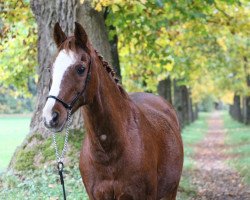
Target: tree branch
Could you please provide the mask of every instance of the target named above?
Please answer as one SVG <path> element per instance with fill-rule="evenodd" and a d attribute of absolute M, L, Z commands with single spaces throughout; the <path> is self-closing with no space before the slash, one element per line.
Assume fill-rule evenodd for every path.
<path fill-rule="evenodd" d="M 214 2 L 214 4 L 215 8 L 219 11 L 226 17 L 231 20 L 233 17 L 232 17 L 223 10 L 220 8 L 218 6 L 216 2 Z"/>

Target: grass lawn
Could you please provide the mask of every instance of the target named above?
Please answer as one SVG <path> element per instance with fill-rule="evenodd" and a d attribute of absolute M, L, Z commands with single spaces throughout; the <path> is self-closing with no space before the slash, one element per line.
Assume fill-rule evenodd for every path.
<path fill-rule="evenodd" d="M 1 175 L 0 178 L 0 196 L 6 199 L 18 199 L 21 197 L 27 197 L 27 199 L 56 199 L 61 198 L 61 186 L 58 180 L 58 173 L 53 166 L 42 169 L 29 171 L 24 174 L 14 174 L 10 172 Z M 178 195 L 178 199 L 184 200 L 191 196 L 195 196 L 195 192 L 196 190 L 192 185 L 191 181 L 187 172 L 193 168 L 193 161 L 192 157 L 194 152 L 192 148 L 194 144 L 200 142 L 203 138 L 207 131 L 207 124 L 206 122 L 209 114 L 205 113 L 200 113 L 199 119 L 195 122 L 189 126 L 188 126 L 182 131 L 182 135 L 184 144 L 185 152 L 184 173 L 181 180 L 180 187 L 180 191 Z M 67 199 L 76 199 L 87 200 L 88 198 L 84 189 L 79 171 L 78 166 L 71 168 L 67 166 L 65 168 L 65 180 L 67 195 Z M 21 136 L 20 142 L 25 135 L 25 131 Z M 17 128 L 14 132 L 21 132 L 17 131 L 21 128 Z M 28 118 L 26 122 L 28 128 Z M 21 120 L 19 123 L 24 125 Z M 22 127 L 17 125 L 13 127 Z M 7 123 L 0 122 L 3 124 L 8 124 Z M 14 124 L 18 124 L 16 121 Z M 9 145 L 15 145 L 10 143 Z M 14 126 L 10 124 L 9 126 Z M 18 137 L 13 137 L 16 139 Z"/>
<path fill-rule="evenodd" d="M 250 185 L 250 132 L 250 126 L 247 126 L 232 119 L 228 114 L 224 114 L 224 126 L 227 130 L 227 139 L 226 141 L 230 148 L 228 152 L 230 158 L 229 162 L 230 166 L 234 167 L 237 171 L 239 171 L 246 183 Z"/>
<path fill-rule="evenodd" d="M 191 180 L 189 172 L 194 168 L 194 161 L 192 156 L 194 155 L 194 148 L 193 150 L 194 145 L 200 142 L 204 137 L 208 130 L 207 120 L 210 115 L 210 113 L 199 113 L 199 118 L 195 122 L 188 126 L 183 129 L 182 133 L 182 137 L 184 145 L 184 164 L 183 173 L 180 184 L 179 188 L 179 192 L 177 196 L 177 199 L 182 200 L 186 199 L 190 199 L 190 197 L 195 196 L 197 189 L 192 184 L 192 180 Z"/>
<path fill-rule="evenodd" d="M 0 116 L 0 172 L 4 170 L 7 166 L 17 146 L 21 144 L 26 135 L 28 134 L 29 130 L 30 117 L 24 116 L 8 116 L 4 115 L 6 116 Z"/>
<path fill-rule="evenodd" d="M 50 167 L 42 168 L 38 170 L 33 170 L 18 174 L 13 174 L 13 172 L 4 173 L 0 177 L 0 196 L 4 199 L 20 199 L 20 197 L 28 197 L 24 199 L 61 199 L 61 186 L 58 180 L 58 175 L 56 169 L 51 165 Z M 195 198 L 197 190 L 192 183 L 192 173 L 195 169 L 194 162 L 194 151 L 193 147 L 198 143 L 202 141 L 208 130 L 207 120 L 211 113 L 200 113 L 198 120 L 183 129 L 182 135 L 184 146 L 184 167 L 177 198 L 178 200 L 182 200 Z M 241 173 L 247 183 L 250 183 L 250 176 L 249 172 L 250 166 L 250 126 L 246 126 L 231 119 L 229 115 L 226 113 L 223 115 L 224 119 L 224 125 L 227 131 L 226 134 L 226 141 L 229 148 L 227 152 L 231 159 L 228 163 Z M 9 149 L 9 157 L 5 158 L 7 166 L 11 155 L 14 151 L 16 146 L 20 144 L 28 131 L 29 118 L 21 118 L 23 119 L 12 117 L 14 118 L 0 118 L 0 126 L 1 130 L 0 137 L 0 158 L 2 163 L 2 155 Z M 74 167 L 65 166 L 65 181 L 68 200 L 75 199 L 87 200 L 88 198 L 84 189 L 79 171 L 78 166 L 72 166 Z"/>
<path fill-rule="evenodd" d="M 54 200 L 63 199 L 62 194 L 62 187 L 60 183 L 59 178 L 58 171 L 54 167 L 49 167 L 42 170 L 35 170 L 25 171 L 25 173 L 15 174 L 11 172 L 5 173 L 0 176 L 0 199 L 9 200 L 19 199 L 32 200 Z M 66 166 L 64 170 L 64 176 L 67 200 L 88 200 L 88 198 L 83 185 L 79 170 L 77 166 L 70 168 Z"/>
<path fill-rule="evenodd" d="M 56 199 L 61 198 L 61 186 L 58 180 L 58 175 L 53 165 L 43 169 L 27 171 L 23 177 L 23 173 L 14 175 L 12 172 L 5 173 L 0 176 L 0 196 L 6 199 L 17 199 L 21 197 L 27 197 L 27 199 Z M 189 172 L 192 171 L 193 165 L 193 159 L 192 157 L 194 153 L 193 146 L 202 140 L 207 132 L 207 119 L 209 115 L 208 113 L 200 113 L 199 119 L 189 126 L 185 127 L 182 133 L 185 155 L 184 170 L 180 185 L 180 191 L 178 194 L 178 199 L 182 200 L 190 198 L 191 196 L 195 196 L 196 190 L 193 186 L 189 176 Z M 25 136 L 26 132 L 28 129 L 29 119 L 16 119 L 1 119 L 1 127 L 7 129 L 3 132 L 10 132 L 11 136 L 6 143 L 1 140 L 2 144 L 9 147 L 12 146 L 9 153 L 9 159 L 6 158 L 6 165 L 17 145 L 19 145 L 22 140 Z M 65 168 L 65 180 L 67 195 L 67 199 L 79 199 L 86 200 L 88 199 L 82 183 L 79 171 L 78 166 L 71 168 L 67 166 Z M 16 129 L 8 131 L 8 127 L 17 127 Z M 1 133 L 1 138 L 7 137 Z M 15 138 L 16 143 L 12 142 Z"/>

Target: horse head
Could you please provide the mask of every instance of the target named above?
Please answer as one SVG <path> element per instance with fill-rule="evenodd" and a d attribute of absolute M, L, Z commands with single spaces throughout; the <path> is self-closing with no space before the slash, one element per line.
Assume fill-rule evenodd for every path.
<path fill-rule="evenodd" d="M 43 109 L 43 118 L 45 126 L 50 129 L 57 132 L 61 131 L 63 129 L 68 117 L 69 110 L 73 113 L 81 106 L 87 104 L 93 95 L 92 89 L 95 84 L 90 84 L 90 78 L 94 79 L 91 74 L 93 63 L 92 59 L 93 49 L 90 44 L 86 33 L 82 26 L 76 22 L 74 34 L 73 36 L 67 37 L 60 27 L 59 23 L 55 24 L 53 36 L 58 50 L 58 53 L 50 69 L 51 75 L 51 85 L 45 106 Z"/>

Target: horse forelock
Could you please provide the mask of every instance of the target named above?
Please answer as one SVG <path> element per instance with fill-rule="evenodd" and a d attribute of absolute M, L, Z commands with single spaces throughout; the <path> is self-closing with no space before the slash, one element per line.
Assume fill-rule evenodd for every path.
<path fill-rule="evenodd" d="M 61 44 L 59 48 L 59 52 L 63 50 L 65 50 L 68 54 L 69 52 L 73 52 L 77 55 L 80 54 L 83 49 L 87 54 L 88 54 L 91 56 L 90 54 L 91 50 L 92 47 L 87 44 L 87 46 L 85 47 L 80 47 L 77 43 L 75 36 L 70 36 Z M 97 50 L 94 50 L 96 53 L 98 57 L 102 63 L 103 66 L 107 72 L 113 79 L 116 82 L 114 83 L 118 83 L 119 81 L 118 77 L 117 77 L 115 72 L 114 70 L 108 62 L 104 60 L 102 54 L 101 56 Z M 120 89 L 120 87 L 122 86 L 118 85 Z"/>

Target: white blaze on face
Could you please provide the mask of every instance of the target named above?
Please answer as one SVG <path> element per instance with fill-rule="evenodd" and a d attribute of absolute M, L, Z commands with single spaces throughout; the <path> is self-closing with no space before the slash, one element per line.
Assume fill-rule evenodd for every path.
<path fill-rule="evenodd" d="M 65 50 L 61 50 L 58 55 L 53 65 L 52 83 L 51 88 L 49 92 L 49 95 L 52 95 L 57 97 L 59 95 L 61 88 L 62 78 L 63 80 L 64 75 L 70 66 L 76 62 L 74 52 L 70 51 L 70 49 L 67 53 Z M 43 119 L 45 119 L 48 124 L 51 121 L 52 117 L 52 108 L 53 108 L 56 101 L 55 99 L 49 98 L 48 99 L 43 110 Z"/>

